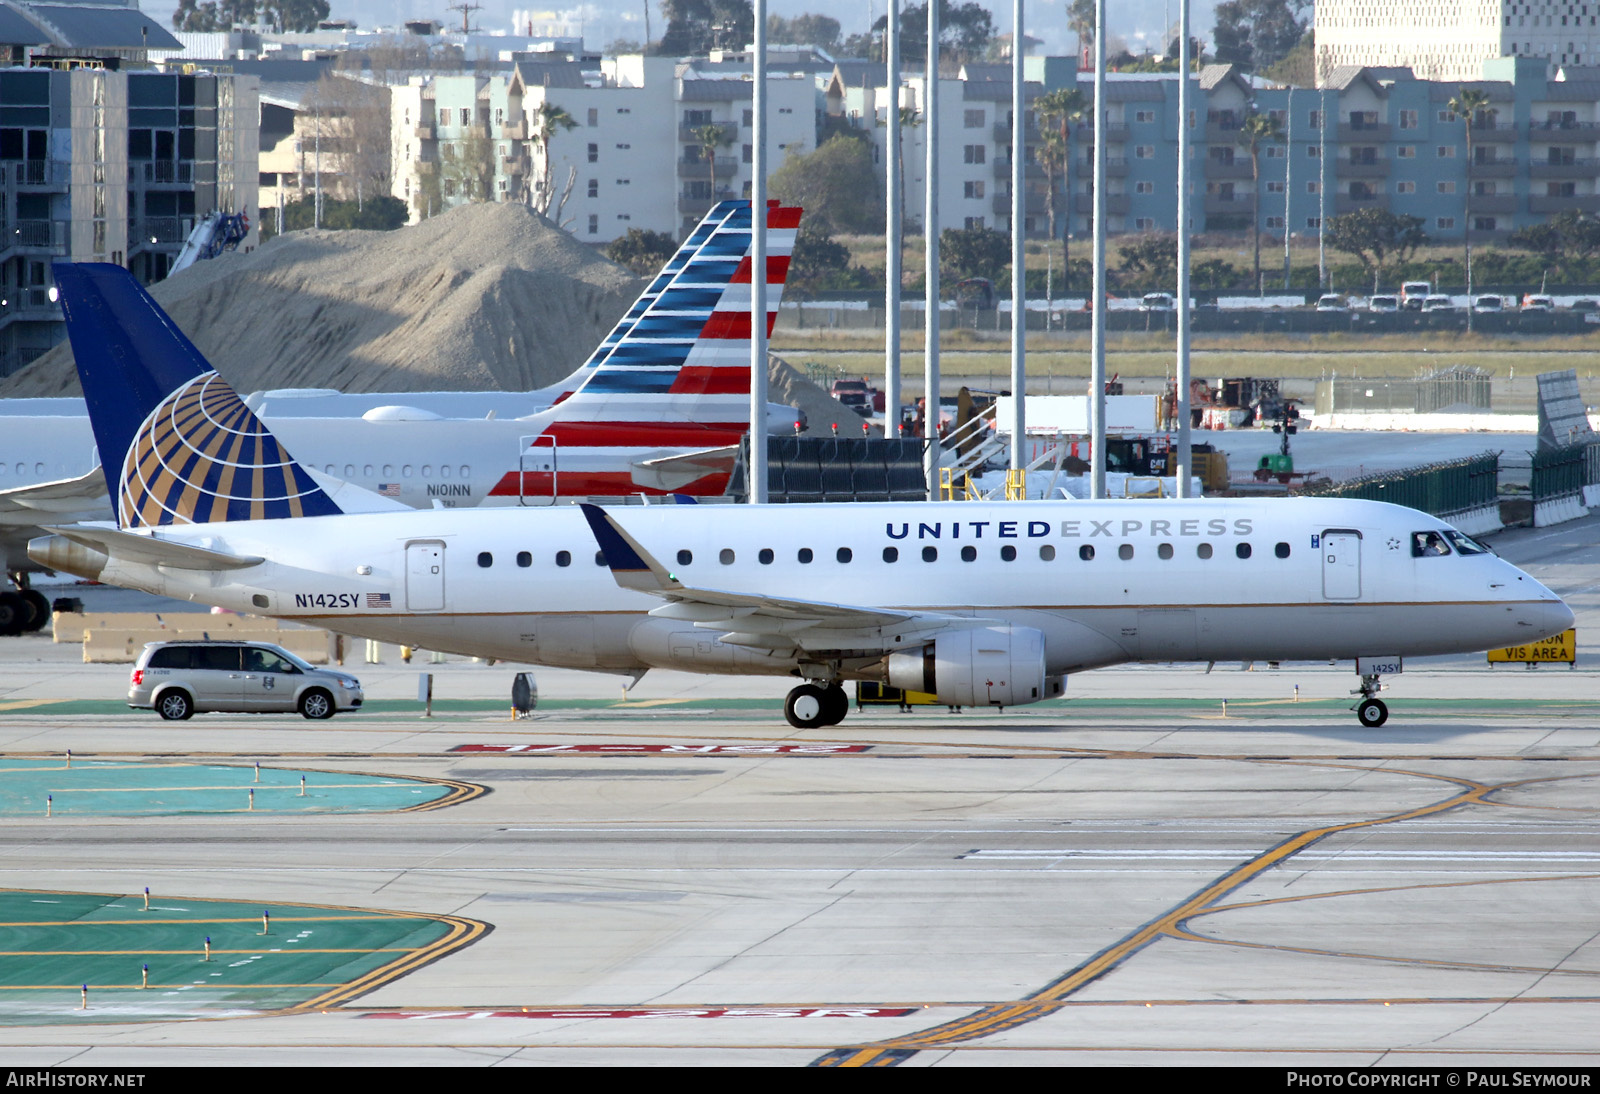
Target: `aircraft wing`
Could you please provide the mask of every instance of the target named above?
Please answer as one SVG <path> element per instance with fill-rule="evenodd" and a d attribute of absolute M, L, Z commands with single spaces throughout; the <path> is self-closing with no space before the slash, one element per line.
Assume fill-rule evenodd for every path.
<path fill-rule="evenodd" d="M 242 556 L 158 538 L 151 534 L 142 534 L 118 530 L 111 527 L 79 524 L 60 526 L 43 526 L 44 530 L 111 557 L 139 563 L 191 570 L 216 571 L 243 569 L 260 564 L 265 560 L 258 556 Z"/>
<path fill-rule="evenodd" d="M 936 632 L 994 625 L 997 620 L 917 610 L 843 604 L 686 586 L 600 507 L 584 503 L 582 509 L 619 586 L 659 597 L 668 602 L 650 612 L 651 616 L 691 622 L 695 627 L 727 631 L 720 636 L 723 642 L 775 650 L 840 651 L 886 651 L 920 645 Z"/>

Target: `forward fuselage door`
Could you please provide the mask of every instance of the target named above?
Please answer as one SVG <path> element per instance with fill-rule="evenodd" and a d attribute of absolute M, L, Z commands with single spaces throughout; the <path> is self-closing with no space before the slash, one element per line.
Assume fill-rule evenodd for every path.
<path fill-rule="evenodd" d="M 445 586 L 443 558 L 445 545 L 440 541 L 415 541 L 406 544 L 406 606 L 409 611 L 435 611 L 443 609 Z"/>
<path fill-rule="evenodd" d="M 1324 596 L 1331 600 L 1352 600 L 1361 597 L 1361 535 L 1358 531 L 1346 529 L 1331 529 L 1323 532 L 1320 538 Z"/>
<path fill-rule="evenodd" d="M 546 433 L 536 436 L 525 436 L 520 439 L 519 475 L 520 505 L 552 505 L 558 495 L 558 448 L 555 438 Z"/>

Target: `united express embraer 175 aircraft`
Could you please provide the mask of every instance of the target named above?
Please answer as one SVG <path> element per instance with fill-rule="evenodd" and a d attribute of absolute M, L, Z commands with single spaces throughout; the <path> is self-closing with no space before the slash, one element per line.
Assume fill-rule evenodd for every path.
<path fill-rule="evenodd" d="M 1360 676 L 1358 718 L 1371 727 L 1387 719 L 1379 676 L 1401 671 L 1404 657 L 1474 651 L 1535 641 L 1571 626 L 1573 612 L 1547 588 L 1436 518 L 1391 504 L 1331 499 L 859 504 L 429 511 L 350 515 L 296 462 L 119 266 L 57 265 L 56 278 L 102 451 L 125 454 L 107 468 L 118 524 L 65 526 L 29 545 L 32 558 L 53 569 L 210 605 L 313 623 L 339 632 L 462 654 L 639 676 L 650 668 L 799 677 L 784 710 L 796 727 L 837 724 L 848 712 L 843 680 L 872 680 L 931 693 L 952 706 L 1014 706 L 1062 695 L 1068 673 L 1129 661 L 1354 659 Z"/>
<path fill-rule="evenodd" d="M 749 201 L 727 201 L 715 205 L 580 369 L 553 387 L 532 393 L 392 393 L 301 397 L 295 392 L 270 393 L 252 402 L 308 469 L 413 507 L 527 506 L 599 495 L 717 495 L 724 492 L 749 415 L 751 241 Z M 8 417 L 0 447 L 0 561 L 9 572 L 28 569 L 23 548 L 42 522 L 107 518 L 112 514 L 92 457 L 96 447 L 86 418 L 61 416 L 67 400 L 50 400 L 52 415 Z M 776 319 L 801 210 L 773 204 L 768 213 L 768 332 Z M 793 433 L 797 410 L 769 405 L 769 432 Z M 76 478 L 30 473 L 64 462 Z M 486 420 L 484 408 L 526 408 Z"/>

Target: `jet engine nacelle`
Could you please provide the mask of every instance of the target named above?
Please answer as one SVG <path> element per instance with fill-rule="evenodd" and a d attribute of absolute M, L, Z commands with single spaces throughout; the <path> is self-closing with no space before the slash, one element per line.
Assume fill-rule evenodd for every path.
<path fill-rule="evenodd" d="M 1029 627 L 988 627 L 963 630 L 937 636 L 934 641 L 919 649 L 892 653 L 887 659 L 888 684 L 896 688 L 933 693 L 941 704 L 956 706 L 1010 706 L 1028 704 L 1062 694 L 1061 679 L 1046 680 L 1043 632 Z"/>

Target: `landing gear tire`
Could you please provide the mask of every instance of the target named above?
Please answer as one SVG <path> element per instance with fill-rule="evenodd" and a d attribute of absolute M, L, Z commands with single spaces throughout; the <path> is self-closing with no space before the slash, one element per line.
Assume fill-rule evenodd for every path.
<path fill-rule="evenodd" d="M 23 599 L 33 610 L 33 617 L 24 624 L 24 631 L 39 631 L 51 620 L 51 608 L 50 601 L 41 593 L 31 588 L 22 590 L 20 595 Z"/>
<path fill-rule="evenodd" d="M 1365 699 L 1356 708 L 1358 719 L 1363 726 L 1370 728 L 1375 728 L 1383 725 L 1388 717 L 1388 710 L 1385 703 L 1377 699 Z"/>
<path fill-rule="evenodd" d="M 827 690 L 808 684 L 793 688 L 786 698 L 784 710 L 786 719 L 793 727 L 805 729 L 815 728 L 828 724 L 826 718 L 829 708 Z"/>
<path fill-rule="evenodd" d="M 849 698 L 843 687 L 835 683 L 824 690 L 825 708 L 825 725 L 836 725 L 842 722 L 849 712 Z"/>
<path fill-rule="evenodd" d="M 20 634 L 26 622 L 32 615 L 30 607 L 20 594 L 13 592 L 0 592 L 0 635 L 9 636 Z"/>

